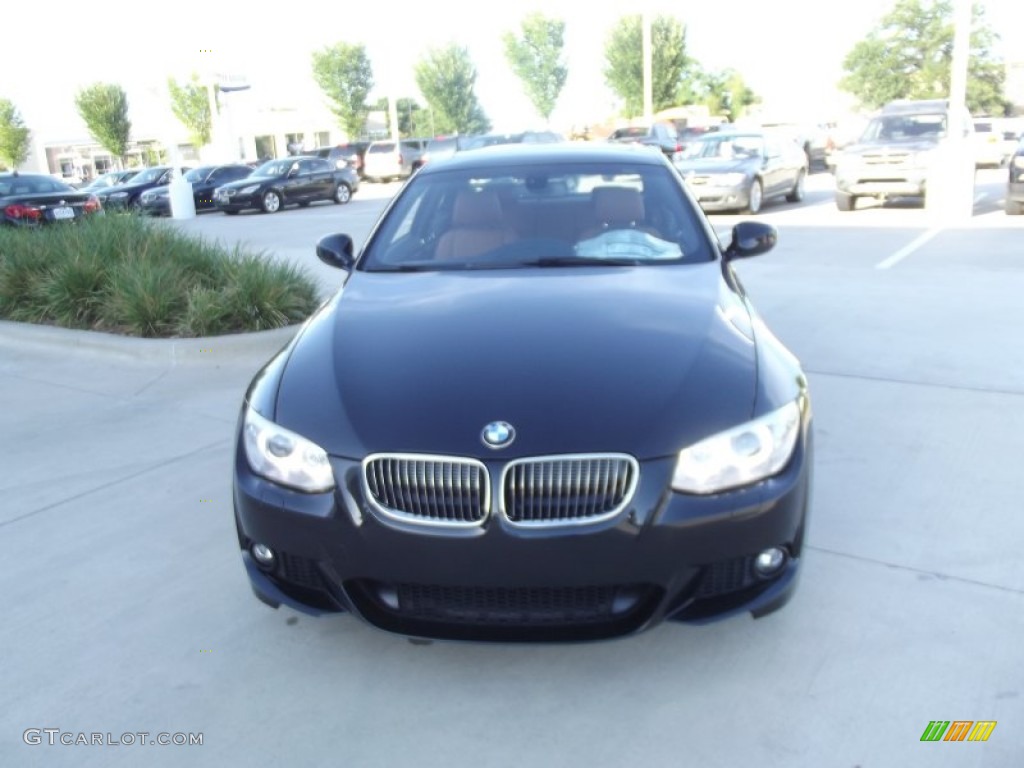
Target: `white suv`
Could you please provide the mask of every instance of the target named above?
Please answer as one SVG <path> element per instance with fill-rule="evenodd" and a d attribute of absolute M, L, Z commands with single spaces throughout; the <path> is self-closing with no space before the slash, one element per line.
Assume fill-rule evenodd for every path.
<path fill-rule="evenodd" d="M 372 142 L 367 149 L 364 157 L 363 172 L 366 179 L 370 181 L 387 181 L 409 177 L 422 163 L 422 158 L 427 141 L 423 139 L 403 139 L 397 144 L 390 140 Z"/>

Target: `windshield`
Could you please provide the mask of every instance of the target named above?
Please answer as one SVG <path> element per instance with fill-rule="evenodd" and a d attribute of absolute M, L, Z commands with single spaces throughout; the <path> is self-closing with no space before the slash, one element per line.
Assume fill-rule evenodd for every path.
<path fill-rule="evenodd" d="M 682 159 L 710 158 L 719 159 L 744 159 L 763 155 L 764 139 L 756 135 L 714 135 L 688 141 L 682 151 Z"/>
<path fill-rule="evenodd" d="M 131 179 L 132 183 L 150 183 L 158 180 L 169 170 L 165 167 L 160 167 L 156 168 L 151 168 L 143 170 L 136 176 Z"/>
<path fill-rule="evenodd" d="M 613 133 L 612 139 L 631 138 L 642 138 L 647 136 L 649 132 L 649 128 L 642 126 L 619 129 Z"/>
<path fill-rule="evenodd" d="M 291 159 L 277 160 L 265 163 L 252 172 L 251 176 L 271 177 L 284 176 L 290 171 L 293 165 L 297 166 L 296 160 Z"/>
<path fill-rule="evenodd" d="M 880 116 L 871 120 L 862 138 L 863 141 L 887 140 L 891 141 L 929 139 L 936 139 L 943 138 L 946 134 L 946 115 L 939 113 L 931 114 L 897 115 Z"/>
<path fill-rule="evenodd" d="M 193 183 L 205 181 L 209 174 L 213 171 L 215 167 L 212 166 L 208 167 L 199 167 L 187 172 L 184 176 L 184 180 Z"/>
<path fill-rule="evenodd" d="M 359 268 L 368 271 L 419 271 L 591 265 L 630 266 L 651 263 L 688 263 L 712 260 L 715 256 L 699 213 L 686 198 L 677 173 L 659 165 L 623 163 L 554 163 L 542 165 L 489 166 L 418 175 L 401 192 L 364 252 Z"/>

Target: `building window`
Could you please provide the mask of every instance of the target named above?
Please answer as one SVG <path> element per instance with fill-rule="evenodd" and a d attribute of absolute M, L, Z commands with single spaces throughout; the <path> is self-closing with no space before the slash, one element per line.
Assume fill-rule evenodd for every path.
<path fill-rule="evenodd" d="M 286 141 L 286 147 L 289 155 L 298 155 L 302 153 L 305 141 L 303 133 L 289 133 L 285 135 Z"/>
<path fill-rule="evenodd" d="M 317 132 L 316 137 L 317 147 L 326 147 L 330 146 L 330 132 L 328 131 Z"/>
<path fill-rule="evenodd" d="M 273 135 L 255 136 L 255 142 L 257 158 L 260 160 L 276 159 L 277 157 L 275 137 Z"/>
<path fill-rule="evenodd" d="M 114 169 L 112 159 L 110 156 L 98 156 L 93 159 L 97 175 L 102 174 L 112 171 Z"/>

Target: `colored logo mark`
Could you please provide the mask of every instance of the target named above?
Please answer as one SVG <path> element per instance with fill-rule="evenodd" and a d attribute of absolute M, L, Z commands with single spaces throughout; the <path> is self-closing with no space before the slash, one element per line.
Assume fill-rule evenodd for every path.
<path fill-rule="evenodd" d="M 988 741 L 998 721 L 930 721 L 921 737 L 920 741 Z"/>

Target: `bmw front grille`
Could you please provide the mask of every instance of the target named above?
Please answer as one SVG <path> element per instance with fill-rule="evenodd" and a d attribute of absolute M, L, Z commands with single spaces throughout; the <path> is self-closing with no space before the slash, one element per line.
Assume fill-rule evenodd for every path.
<path fill-rule="evenodd" d="M 639 464 L 633 457 L 623 454 L 573 454 L 516 459 L 500 467 L 500 510 L 509 523 L 518 527 L 535 527 L 589 524 L 614 518 L 629 505 L 639 480 Z M 372 507 L 383 517 L 414 524 L 453 527 L 470 527 L 484 524 L 491 510 L 491 478 L 486 465 L 474 459 L 417 454 L 374 454 L 363 461 L 364 492 Z"/>

